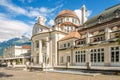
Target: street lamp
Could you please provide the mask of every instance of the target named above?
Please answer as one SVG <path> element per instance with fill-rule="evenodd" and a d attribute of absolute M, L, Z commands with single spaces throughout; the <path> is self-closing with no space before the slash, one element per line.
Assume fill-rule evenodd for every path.
<path fill-rule="evenodd" d="M 48 57 L 47 53 L 45 53 L 45 80 L 47 80 L 47 57 Z"/>
<path fill-rule="evenodd" d="M 47 73 L 47 56 L 48 56 L 46 52 L 45 55 L 45 69 Z"/>

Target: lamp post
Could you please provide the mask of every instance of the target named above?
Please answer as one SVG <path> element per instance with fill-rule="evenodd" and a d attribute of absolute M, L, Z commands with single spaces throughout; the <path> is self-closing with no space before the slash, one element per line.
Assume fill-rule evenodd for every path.
<path fill-rule="evenodd" d="M 45 53 L 45 70 L 47 73 L 47 53 Z"/>
<path fill-rule="evenodd" d="M 48 56 L 46 52 L 45 54 L 45 80 L 47 80 L 47 56 Z"/>

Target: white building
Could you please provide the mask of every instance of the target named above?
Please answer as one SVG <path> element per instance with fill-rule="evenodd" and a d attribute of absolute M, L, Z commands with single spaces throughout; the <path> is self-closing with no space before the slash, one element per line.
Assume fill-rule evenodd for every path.
<path fill-rule="evenodd" d="M 32 42 L 32 53 L 34 64 L 36 64 L 43 65 L 41 64 L 47 62 L 49 66 L 54 67 L 52 66 L 56 66 L 58 62 L 57 63 L 58 55 L 58 41 L 70 33 L 77 30 L 75 29 L 78 28 L 80 25 L 80 21 L 76 14 L 74 14 L 76 13 L 70 10 L 64 10 L 60 12 L 57 16 L 54 21 L 55 23 L 55 25 L 50 28 L 45 25 L 45 20 L 47 20 L 43 17 L 39 17 L 37 24 L 36 22 L 33 28 L 33 32 L 31 40 Z M 82 9 L 82 11 L 85 11 L 85 9 Z M 86 17 L 82 17 L 84 18 Z M 84 20 L 86 19 L 82 19 Z M 84 14 L 85 16 L 85 13 Z"/>
<path fill-rule="evenodd" d="M 72 67 L 70 68 L 77 67 L 85 67 L 90 68 L 94 67 L 96 70 L 96 67 L 100 67 L 102 70 L 102 67 L 107 67 L 106 69 L 109 67 L 120 67 L 120 47 L 117 43 L 117 39 L 119 38 L 120 30 L 120 4 L 116 5 L 107 9 L 100 14 L 92 18 L 87 20 L 86 15 L 86 10 L 85 6 L 82 6 L 81 10 L 82 12 L 82 16 L 81 22 L 79 19 L 76 14 L 72 11 L 68 10 L 64 10 L 60 12 L 54 20 L 55 24 L 50 28 L 45 25 L 45 18 L 41 17 L 39 17 L 37 24 L 36 22 L 33 28 L 33 34 L 31 39 L 32 43 L 32 52 L 33 60 L 34 64 L 37 64 L 42 65 L 43 63 L 47 63 L 47 66 L 52 66 L 50 67 L 59 66 L 66 66 L 66 62 L 67 64 L 68 65 Z"/>
<path fill-rule="evenodd" d="M 8 62 L 12 65 L 14 61 L 16 65 L 17 64 L 25 64 L 26 61 L 30 61 L 31 49 L 31 47 L 29 46 L 23 45 L 25 46 L 12 46 L 4 49 L 3 52 L 3 58 L 5 62 Z"/>

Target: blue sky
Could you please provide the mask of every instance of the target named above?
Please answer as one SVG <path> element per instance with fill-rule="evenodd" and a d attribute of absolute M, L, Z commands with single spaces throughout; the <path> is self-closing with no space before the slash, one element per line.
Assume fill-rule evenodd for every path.
<path fill-rule="evenodd" d="M 119 3 L 120 3 L 120 0 L 0 0 L 0 41 L 3 41 L 12 38 L 16 37 L 20 37 L 21 35 L 25 35 L 30 37 L 31 33 L 31 31 L 35 22 L 37 21 L 37 17 L 40 16 L 44 16 L 47 20 L 46 22 L 47 26 L 53 25 L 53 21 L 56 16 L 61 10 L 68 9 L 73 10 L 78 16 L 80 19 L 80 9 L 83 4 L 85 4 L 87 9 L 88 18 L 90 18 L 98 14 L 103 11 L 103 10 L 107 8 L 115 5 Z"/>

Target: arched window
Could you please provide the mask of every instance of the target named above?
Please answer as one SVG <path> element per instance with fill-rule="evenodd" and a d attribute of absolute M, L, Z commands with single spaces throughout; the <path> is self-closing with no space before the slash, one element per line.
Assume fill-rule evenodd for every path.
<path fill-rule="evenodd" d="M 103 22 L 104 18 L 102 15 L 98 17 L 98 23 L 99 23 Z"/>
<path fill-rule="evenodd" d="M 118 9 L 114 11 L 114 14 L 116 18 L 120 16 L 120 10 Z"/>
<path fill-rule="evenodd" d="M 69 21 L 69 18 L 67 16 L 66 21 Z"/>

